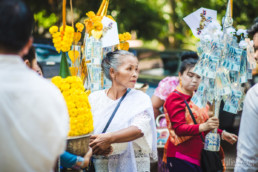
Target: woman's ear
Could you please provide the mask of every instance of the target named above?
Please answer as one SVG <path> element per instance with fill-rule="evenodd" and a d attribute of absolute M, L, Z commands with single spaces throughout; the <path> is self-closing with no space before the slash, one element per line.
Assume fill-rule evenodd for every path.
<path fill-rule="evenodd" d="M 178 75 L 180 78 L 182 76 L 181 72 L 179 72 Z"/>
<path fill-rule="evenodd" d="M 114 68 L 110 68 L 109 72 L 110 74 L 110 76 L 112 80 L 115 79 L 115 72 Z"/>

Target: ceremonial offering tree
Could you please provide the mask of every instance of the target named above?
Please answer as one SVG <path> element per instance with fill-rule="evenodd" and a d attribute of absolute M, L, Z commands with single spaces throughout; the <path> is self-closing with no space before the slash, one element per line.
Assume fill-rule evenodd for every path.
<path fill-rule="evenodd" d="M 233 22 L 232 15 L 232 0 L 229 0 L 225 17 L 223 19 L 223 30 L 212 14 L 214 10 L 202 9 L 198 14 L 196 12 L 186 17 L 185 20 L 192 29 L 195 35 L 201 39 L 197 46 L 197 51 L 200 58 L 193 71 L 202 77 L 202 80 L 195 95 L 192 97 L 192 101 L 201 108 L 210 103 L 215 116 L 218 118 L 221 101 L 224 100 L 225 104 L 223 110 L 228 112 L 235 113 L 242 109 L 244 94 L 241 84 L 246 82 L 252 78 L 252 70 L 255 66 L 255 62 L 252 54 L 253 50 L 249 40 L 243 38 L 247 36 L 246 31 L 240 29 L 237 33 L 239 37 L 235 34 L 236 30 L 232 26 Z M 216 132 L 216 130 L 206 135 L 205 149 L 215 151 L 219 151 L 219 137 Z M 196 14 L 200 16 L 200 25 L 193 30 L 194 24 L 188 21 Z"/>

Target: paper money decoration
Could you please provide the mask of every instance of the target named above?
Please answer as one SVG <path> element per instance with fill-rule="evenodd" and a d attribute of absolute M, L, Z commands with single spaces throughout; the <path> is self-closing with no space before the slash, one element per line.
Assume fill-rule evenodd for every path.
<path fill-rule="evenodd" d="M 202 80 L 196 94 L 192 97 L 192 101 L 201 108 L 206 106 L 207 102 L 214 103 L 220 103 L 222 99 L 225 101 L 224 110 L 236 114 L 241 108 L 244 94 L 242 90 L 241 84 L 246 82 L 252 77 L 251 73 L 253 68 L 255 68 L 255 62 L 252 56 L 253 49 L 249 40 L 244 39 L 247 35 L 243 31 L 239 31 L 240 41 L 239 43 L 235 34 L 236 30 L 232 27 L 233 21 L 231 14 L 231 3 L 229 2 L 226 14 L 223 23 L 223 28 L 214 20 L 208 24 L 204 23 L 204 28 L 202 29 L 200 35 L 196 29 L 197 25 L 192 23 L 200 23 L 200 17 L 193 20 L 201 10 L 206 11 L 203 15 L 209 16 L 207 9 L 202 8 L 191 14 L 184 19 L 191 28 L 194 34 L 197 34 L 201 41 L 197 45 L 197 52 L 200 58 L 193 71 L 202 77 Z M 218 108 L 215 114 L 218 118 Z M 215 16 L 215 11 L 213 17 Z"/>
<path fill-rule="evenodd" d="M 111 79 L 110 81 L 103 73 L 103 87 L 101 88 L 106 89 L 107 89 L 111 87 L 112 85 Z M 113 49 L 113 46 L 109 46 L 111 47 L 107 47 L 103 48 L 103 59 L 105 57 L 107 53 L 113 51 L 114 47 Z"/>
<path fill-rule="evenodd" d="M 101 89 L 101 70 L 102 52 L 102 44 L 100 40 L 96 40 L 95 38 L 91 37 L 90 38 L 88 34 L 86 34 L 85 39 L 85 47 L 84 56 L 87 62 L 88 61 L 90 62 L 88 63 L 87 64 L 87 73 L 88 73 L 85 85 L 85 88 L 92 91 L 96 91 Z"/>

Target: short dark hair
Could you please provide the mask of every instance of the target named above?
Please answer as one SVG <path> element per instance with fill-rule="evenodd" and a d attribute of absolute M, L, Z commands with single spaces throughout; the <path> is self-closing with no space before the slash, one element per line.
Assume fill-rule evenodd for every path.
<path fill-rule="evenodd" d="M 32 63 L 32 62 L 36 57 L 36 56 L 35 52 L 36 54 L 35 49 L 32 45 L 31 48 L 29 50 L 28 54 L 23 56 L 24 57 L 22 57 L 24 61 L 27 60 L 28 60 L 31 65 Z"/>
<path fill-rule="evenodd" d="M 256 34 L 258 31 L 258 17 L 256 17 L 254 21 L 254 23 L 248 31 L 248 34 L 252 35 L 252 36 Z"/>
<path fill-rule="evenodd" d="M 0 0 L 0 47 L 5 50 L 13 53 L 17 53 L 25 46 L 29 39 L 32 34 L 32 30 L 34 22 L 33 14 L 32 14 L 30 10 L 22 0 Z"/>
<path fill-rule="evenodd" d="M 199 58 L 199 57 L 196 52 L 193 52 L 192 51 L 184 53 L 181 57 L 181 63 L 179 71 L 182 75 L 183 73 L 186 69 L 190 67 L 194 67 L 197 62 Z"/>

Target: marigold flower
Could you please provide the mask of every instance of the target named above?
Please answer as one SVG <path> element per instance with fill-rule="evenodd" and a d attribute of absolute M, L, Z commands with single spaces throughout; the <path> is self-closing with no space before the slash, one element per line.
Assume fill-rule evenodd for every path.
<path fill-rule="evenodd" d="M 92 11 L 87 12 L 86 14 L 89 18 L 93 18 L 95 15 L 96 14 Z"/>
<path fill-rule="evenodd" d="M 84 25 L 83 24 L 78 22 L 77 24 L 76 22 L 76 27 L 78 32 L 82 32 L 84 28 Z"/>
<path fill-rule="evenodd" d="M 125 44 L 123 46 L 123 50 L 128 51 L 129 49 L 129 43 L 127 42 L 122 43 Z"/>
<path fill-rule="evenodd" d="M 66 28 L 65 32 L 69 33 L 67 34 L 71 33 L 71 35 L 74 31 L 74 28 L 70 26 L 66 26 Z"/>
<path fill-rule="evenodd" d="M 126 32 L 123 34 L 124 36 L 125 41 L 130 40 L 131 40 L 131 34 L 128 32 Z"/>
<path fill-rule="evenodd" d="M 51 26 L 49 30 L 49 31 L 51 35 L 57 32 L 58 32 L 58 27 L 56 26 Z"/>
<path fill-rule="evenodd" d="M 59 85 L 61 83 L 62 79 L 60 76 L 56 76 L 52 78 L 51 81 L 53 83 L 56 85 Z"/>
<path fill-rule="evenodd" d="M 102 18 L 101 16 L 95 16 L 91 19 L 94 24 L 96 23 L 94 22 L 101 22 Z"/>
<path fill-rule="evenodd" d="M 61 38 L 61 33 L 60 32 L 56 32 L 52 34 L 52 37 L 55 38 Z"/>
<path fill-rule="evenodd" d="M 93 22 L 90 20 L 86 21 L 85 24 L 87 33 L 91 33 L 90 32 L 93 28 Z"/>
<path fill-rule="evenodd" d="M 62 51 L 65 52 L 69 51 L 73 41 L 74 37 L 74 28 L 70 26 L 66 25 L 65 28 L 65 32 L 63 26 L 60 27 L 60 32 L 58 32 L 58 28 L 59 27 L 55 26 L 50 27 L 49 32 L 51 33 L 53 40 L 54 46 L 59 53 L 62 49 Z"/>
<path fill-rule="evenodd" d="M 95 22 L 94 23 L 93 28 L 98 31 L 101 31 L 103 28 L 103 24 L 101 22 L 97 21 Z"/>
<path fill-rule="evenodd" d="M 121 42 L 125 41 L 124 35 L 123 34 L 119 34 L 119 41 Z"/>
<path fill-rule="evenodd" d="M 123 42 L 119 44 L 118 47 L 119 50 L 123 50 L 128 51 L 129 49 L 129 43 L 127 42 Z"/>

